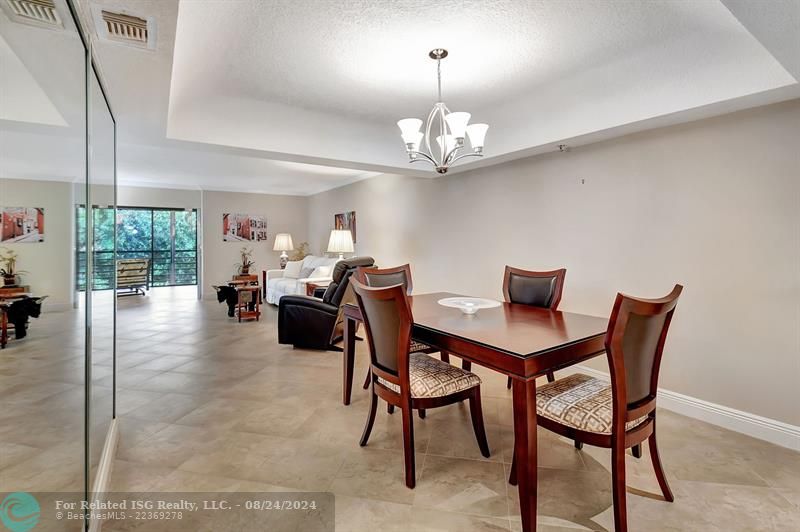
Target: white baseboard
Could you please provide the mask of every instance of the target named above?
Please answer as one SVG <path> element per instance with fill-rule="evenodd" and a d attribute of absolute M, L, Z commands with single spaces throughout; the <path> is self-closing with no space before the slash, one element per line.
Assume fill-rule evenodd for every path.
<path fill-rule="evenodd" d="M 118 438 L 118 420 L 113 418 L 109 427 L 93 484 L 91 497 L 95 500 L 104 495 L 110 486 L 110 482 Z M 95 519 L 89 521 L 89 532 L 101 532 L 103 521 Z"/>
<path fill-rule="evenodd" d="M 784 447 L 800 451 L 800 427 L 779 421 L 710 402 L 661 388 L 658 390 L 658 406 L 677 413 L 706 422 Z M 608 373 L 580 365 L 558 371 L 561 373 L 582 373 L 609 381 Z"/>

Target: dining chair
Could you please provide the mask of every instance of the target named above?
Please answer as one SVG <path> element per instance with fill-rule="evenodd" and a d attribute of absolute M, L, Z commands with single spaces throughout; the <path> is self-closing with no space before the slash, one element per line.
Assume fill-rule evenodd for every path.
<path fill-rule="evenodd" d="M 506 265 L 503 282 L 503 294 L 506 302 L 521 304 L 550 309 L 557 310 L 561 299 L 566 272 L 565 268 L 549 271 L 531 271 L 513 267 Z M 548 382 L 553 382 L 555 378 L 553 370 L 546 373 Z M 513 380 L 508 376 L 506 388 L 511 389 Z"/>
<path fill-rule="evenodd" d="M 410 264 L 405 264 L 400 266 L 388 268 L 366 267 L 357 268 L 356 277 L 362 284 L 372 287 L 384 287 L 400 285 L 404 288 L 407 295 L 411 295 L 413 288 L 413 281 Z M 426 344 L 411 339 L 411 352 L 432 353 L 438 351 Z M 440 352 L 440 356 L 443 361 L 449 362 L 449 354 L 446 352 Z M 370 383 L 369 372 L 362 387 L 368 390 Z M 418 411 L 420 417 L 424 419 L 426 414 L 424 408 Z M 390 403 L 387 408 L 388 413 L 393 413 L 394 408 Z"/>
<path fill-rule="evenodd" d="M 615 530 L 621 532 L 627 531 L 625 452 L 627 448 L 638 449 L 647 440 L 652 463 L 664 500 L 674 502 L 658 452 L 656 437 L 656 405 L 659 370 L 668 330 L 683 286 L 676 284 L 670 294 L 660 299 L 645 299 L 618 294 L 610 318 L 605 341 L 606 352 L 610 370 L 611 383 L 579 373 L 543 385 L 537 392 L 537 421 L 540 426 L 563 436 L 592 445 L 611 449 L 611 467 Z M 515 459 L 512 468 L 511 483 L 516 484 Z"/>
<path fill-rule="evenodd" d="M 413 288 L 413 281 L 410 264 L 405 264 L 400 266 L 388 268 L 366 267 L 357 268 L 356 277 L 362 284 L 372 287 L 386 287 L 396 285 L 402 285 L 407 295 L 411 295 Z M 436 350 L 425 344 L 412 339 L 411 348 L 412 352 L 435 352 Z M 368 382 L 363 386 L 366 390 Z M 449 356 L 446 360 L 443 356 L 443 360 L 449 361 Z"/>
<path fill-rule="evenodd" d="M 363 316 L 370 354 L 370 407 L 365 427 L 360 442 L 361 446 L 366 446 L 374 423 L 379 398 L 400 409 L 402 413 L 406 487 L 414 489 L 415 483 L 415 454 L 413 430 L 413 410 L 435 408 L 468 400 L 473 428 L 482 456 L 489 458 L 490 454 L 483 421 L 480 391 L 481 380 L 477 375 L 422 353 L 410 352 L 413 317 L 404 286 L 398 285 L 383 288 L 369 287 L 354 279 L 352 285 Z"/>

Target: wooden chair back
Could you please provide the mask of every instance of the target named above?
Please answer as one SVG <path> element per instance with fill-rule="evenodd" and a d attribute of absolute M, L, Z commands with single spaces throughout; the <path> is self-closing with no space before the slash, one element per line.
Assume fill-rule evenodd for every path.
<path fill-rule="evenodd" d="M 507 302 L 517 303 L 556 310 L 561 300 L 566 272 L 563 268 L 558 270 L 537 272 L 506 266 L 504 275 L 503 288 L 504 297 Z"/>
<path fill-rule="evenodd" d="M 683 287 L 676 284 L 670 294 L 662 298 L 654 299 L 642 299 L 618 293 L 610 318 L 605 343 L 610 370 L 614 402 L 613 425 L 612 430 L 618 434 L 625 431 L 625 421 L 634 421 L 655 410 L 659 371 L 664 345 L 677 302 Z"/>
<path fill-rule="evenodd" d="M 352 278 L 351 284 L 363 316 L 363 320 L 367 335 L 372 371 L 375 376 L 400 386 L 402 396 L 409 394 L 409 348 L 411 339 L 412 319 L 411 308 L 404 287 L 400 285 L 385 287 L 370 287 Z"/>
<path fill-rule="evenodd" d="M 356 274 L 356 278 L 364 285 L 372 287 L 386 287 L 400 284 L 404 287 L 406 294 L 410 295 L 413 289 L 413 283 L 410 264 L 405 264 L 400 266 L 389 268 L 363 267 L 359 267 Z"/>

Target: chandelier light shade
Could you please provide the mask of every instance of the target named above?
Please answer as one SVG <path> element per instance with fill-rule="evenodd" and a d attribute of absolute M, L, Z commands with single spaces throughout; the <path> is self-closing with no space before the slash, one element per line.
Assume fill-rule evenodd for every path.
<path fill-rule="evenodd" d="M 438 173 L 444 174 L 453 163 L 465 157 L 482 157 L 485 136 L 489 126 L 481 123 L 468 124 L 472 114 L 465 112 L 451 112 L 442 100 L 441 89 L 441 62 L 448 54 L 447 50 L 440 48 L 430 51 L 429 56 L 437 61 L 438 99 L 429 115 L 423 132 L 423 121 L 416 118 L 408 118 L 397 121 L 409 158 L 409 162 L 426 161 L 432 164 Z M 470 149 L 466 147 L 465 139 L 469 139 Z M 431 139 L 435 139 L 433 146 Z"/>

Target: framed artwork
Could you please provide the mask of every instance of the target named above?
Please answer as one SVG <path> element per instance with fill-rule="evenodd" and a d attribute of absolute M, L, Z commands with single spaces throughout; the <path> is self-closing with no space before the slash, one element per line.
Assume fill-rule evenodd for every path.
<path fill-rule="evenodd" d="M 7 243 L 32 243 L 44 241 L 44 208 L 20 207 L 4 207 L 2 210 L 2 228 L 0 234 L 0 241 Z"/>
<path fill-rule="evenodd" d="M 267 222 L 266 217 L 257 215 L 233 213 L 223 213 L 223 241 L 241 241 L 258 242 L 267 240 Z"/>
<path fill-rule="evenodd" d="M 357 242 L 356 233 L 356 211 L 350 211 L 348 212 L 340 213 L 334 215 L 334 229 L 341 230 L 350 230 L 352 235 L 353 243 Z"/>

